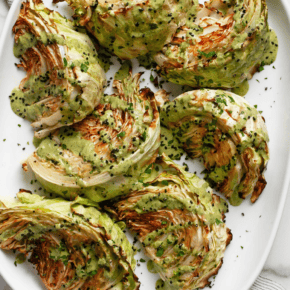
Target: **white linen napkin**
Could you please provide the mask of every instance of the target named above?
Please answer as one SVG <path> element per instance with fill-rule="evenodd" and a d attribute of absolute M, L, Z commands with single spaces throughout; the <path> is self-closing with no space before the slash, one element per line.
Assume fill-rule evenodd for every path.
<path fill-rule="evenodd" d="M 13 0 L 6 0 L 6 1 L 10 7 L 12 4 Z"/>
<path fill-rule="evenodd" d="M 250 290 L 287 290 L 279 284 L 271 280 L 260 275 L 252 286 Z M 14 0 L 5 0 L 10 7 L 13 1 Z M 10 290 L 11 288 L 7 285 L 3 287 L 5 288 L 4 289 Z M 1 280 L 1 275 L 0 278 Z M 1 288 L 0 290 L 2 290 Z"/>
<path fill-rule="evenodd" d="M 286 289 L 279 284 L 267 278 L 263 277 L 260 275 L 256 280 L 254 284 L 253 285 L 250 290 L 284 290 Z"/>

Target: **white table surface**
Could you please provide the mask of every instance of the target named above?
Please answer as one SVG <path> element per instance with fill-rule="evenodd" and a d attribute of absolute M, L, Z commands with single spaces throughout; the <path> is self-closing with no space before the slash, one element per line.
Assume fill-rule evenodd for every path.
<path fill-rule="evenodd" d="M 261 275 L 265 277 L 273 280 L 282 285 L 286 290 L 290 290 L 290 209 L 290 197 L 288 193 L 284 210 L 278 232 L 273 245 L 272 248 Z M 0 36 L 2 31 L 9 7 L 4 0 L 0 0 Z M 5 283 L 4 279 L 0 276 L 0 290 L 11 290 L 11 288 Z M 250 256 L 249 261 L 250 263 Z"/>

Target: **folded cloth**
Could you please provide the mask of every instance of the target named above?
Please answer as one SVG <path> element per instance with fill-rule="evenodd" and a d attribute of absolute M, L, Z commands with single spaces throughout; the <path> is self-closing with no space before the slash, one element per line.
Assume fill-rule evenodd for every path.
<path fill-rule="evenodd" d="M 259 276 L 253 285 L 250 290 L 284 290 L 286 289 L 279 284 L 270 280 L 270 279 L 260 276 Z M 12 290 L 2 279 L 0 275 L 0 290 Z"/>
<path fill-rule="evenodd" d="M 252 287 L 251 286 L 251 290 L 284 290 L 286 289 L 279 284 L 269 279 L 262 276 L 259 276 L 256 280 Z"/>
<path fill-rule="evenodd" d="M 253 285 L 250 290 L 284 290 L 286 289 L 279 284 L 267 278 L 260 276 L 259 276 Z M 13 0 L 6 0 L 7 3 L 10 7 L 13 1 Z M 0 290 L 2 290 L 1 288 Z"/>
<path fill-rule="evenodd" d="M 12 4 L 13 0 L 6 0 L 7 3 L 10 7 Z"/>

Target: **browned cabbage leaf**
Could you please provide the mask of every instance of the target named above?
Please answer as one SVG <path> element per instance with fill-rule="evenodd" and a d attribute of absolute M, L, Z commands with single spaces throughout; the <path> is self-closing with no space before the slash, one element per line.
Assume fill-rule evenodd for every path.
<path fill-rule="evenodd" d="M 247 80 L 252 78 L 253 74 L 258 70 L 262 70 L 264 65 L 268 65 L 275 61 L 278 46 L 277 37 L 274 31 L 269 28 L 268 21 L 268 10 L 265 0 L 210 0 L 201 5 L 197 14 L 190 26 L 186 25 L 182 26 L 177 32 L 170 43 L 164 46 L 162 50 L 154 56 L 154 60 L 157 62 L 159 71 L 162 77 L 174 83 L 182 85 L 187 85 L 198 88 L 202 87 L 211 88 L 235 88 L 235 92 L 241 95 L 245 95 L 248 89 L 248 84 Z"/>
<path fill-rule="evenodd" d="M 165 44 L 171 41 L 173 35 L 180 26 L 190 22 L 194 19 L 198 5 L 198 0 L 161 0 L 163 1 L 149 0 L 145 1 L 139 0 L 124 1 L 120 0 L 66 0 L 70 6 L 74 9 L 76 22 L 85 27 L 97 38 L 101 45 L 122 59 L 130 59 L 149 53 L 160 51 Z M 53 0 L 56 2 L 60 2 L 65 0 Z"/>
<path fill-rule="evenodd" d="M 31 167 L 37 178 L 47 190 L 54 192 L 69 198 L 82 194 L 97 202 L 111 198 L 129 191 L 132 185 L 130 178 L 137 175 L 156 159 L 160 142 L 160 125 L 159 114 L 154 95 L 147 87 L 139 91 L 139 80 L 141 73 L 119 80 L 115 80 L 114 85 L 118 93 L 103 97 L 93 113 L 82 121 L 71 126 L 62 128 L 50 136 L 43 139 L 36 150 L 28 159 L 27 163 Z"/>
<path fill-rule="evenodd" d="M 166 103 L 162 108 L 161 113 L 161 121 L 163 125 L 167 127 L 178 140 L 183 149 L 193 158 L 202 157 L 206 168 L 205 173 L 205 177 L 208 182 L 227 197 L 232 205 L 239 205 L 247 196 L 251 195 L 251 201 L 255 202 L 258 198 L 266 185 L 264 174 L 269 157 L 268 143 L 269 139 L 264 119 L 258 111 L 243 98 L 235 94 L 220 90 L 211 90 L 206 89 L 188 92 L 183 94 L 171 102 Z"/>
<path fill-rule="evenodd" d="M 212 190 L 205 181 L 190 173 L 174 163 L 164 154 L 160 162 L 165 170 L 152 181 L 148 182 L 143 189 L 131 192 L 128 196 L 122 197 L 116 202 L 108 206 L 109 210 L 120 220 L 125 222 L 129 229 L 136 233 L 145 250 L 145 254 L 151 259 L 148 264 L 148 268 L 151 272 L 158 273 L 161 278 L 156 285 L 156 289 L 188 290 L 202 288 L 209 284 L 208 278 L 217 273 L 222 264 L 224 253 L 232 238 L 232 234 L 223 221 L 224 214 L 227 210 L 227 203 L 216 195 L 212 194 Z"/>
<path fill-rule="evenodd" d="M 39 275 L 47 289 L 52 290 L 60 289 L 75 290 L 106 290 L 110 289 L 127 290 L 139 290 L 139 282 L 133 271 L 135 267 L 134 252 L 124 233 L 108 216 L 95 208 L 96 204 L 85 199 L 79 198 L 70 202 L 60 198 L 54 199 L 47 199 L 23 190 L 17 196 L 19 201 L 4 199 L 0 199 L 0 248 L 4 250 L 17 250 L 24 256 L 28 256 L 31 263 L 35 265 Z"/>
<path fill-rule="evenodd" d="M 46 136 L 52 131 L 60 127 L 73 124 L 80 121 L 93 111 L 103 94 L 103 89 L 105 82 L 105 74 L 99 63 L 96 50 L 88 35 L 77 31 L 72 21 L 45 7 L 40 0 L 30 0 L 23 3 L 17 20 L 13 28 L 15 35 L 14 55 L 21 58 L 21 63 L 17 66 L 23 68 L 26 72 L 26 76 L 21 82 L 18 88 L 14 89 L 10 97 L 12 110 L 19 116 L 32 122 L 31 126 L 36 130 L 35 136 L 39 138 Z"/>

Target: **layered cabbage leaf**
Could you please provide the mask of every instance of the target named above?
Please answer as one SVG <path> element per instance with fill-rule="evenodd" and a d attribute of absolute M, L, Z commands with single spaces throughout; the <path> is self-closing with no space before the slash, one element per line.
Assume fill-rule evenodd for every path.
<path fill-rule="evenodd" d="M 182 85 L 187 85 L 198 88 L 202 87 L 211 88 L 234 88 L 234 92 L 244 96 L 248 90 L 248 84 L 247 80 L 252 78 L 253 74 L 257 71 L 263 70 L 263 65 L 268 65 L 275 61 L 278 48 L 278 44 L 277 37 L 274 31 L 269 28 L 268 21 L 268 12 L 265 0 L 211 0 L 200 6 L 198 12 L 191 26 L 184 26 L 180 27 L 171 42 L 165 45 L 162 50 L 154 56 L 160 75 L 171 82 Z"/>
<path fill-rule="evenodd" d="M 98 40 L 100 44 L 108 49 L 108 50 L 122 59 L 130 59 L 151 52 L 159 52 L 165 44 L 171 41 L 173 35 L 180 26 L 191 23 L 195 16 L 198 5 L 198 0 L 150 0 L 146 1 L 136 0 L 125 1 L 117 0 L 66 0 L 75 12 L 74 16 L 79 24 L 86 27 Z M 63 0 L 54 0 L 54 2 L 65 1 Z"/>
<path fill-rule="evenodd" d="M 131 192 L 129 195 L 120 197 L 117 202 L 109 203 L 108 208 L 120 221 L 124 221 L 129 229 L 136 233 L 139 240 L 143 245 L 145 253 L 150 259 L 147 266 L 149 271 L 160 274 L 161 279 L 157 281 L 156 289 L 164 289 L 181 290 L 202 288 L 209 284 L 208 279 L 217 273 L 222 264 L 225 250 L 232 238 L 232 234 L 223 221 L 225 212 L 227 212 L 227 203 L 218 196 L 213 194 L 212 190 L 206 182 L 195 175 L 187 172 L 180 166 L 171 161 L 164 153 L 158 163 L 163 167 L 163 171 L 153 180 L 148 182 L 143 189 Z"/>
<path fill-rule="evenodd" d="M 161 110 L 161 121 L 163 125 L 169 129 L 173 137 L 177 139 L 181 147 L 193 158 L 197 158 L 202 157 L 206 168 L 205 173 L 205 179 L 213 186 L 227 197 L 232 205 L 238 205 L 249 195 L 251 195 L 251 201 L 255 202 L 262 192 L 266 185 L 264 174 L 269 157 L 268 143 L 269 139 L 264 119 L 260 113 L 242 97 L 228 91 L 203 89 L 189 92 L 183 94 L 171 102 L 166 103 Z"/>
<path fill-rule="evenodd" d="M 70 202 L 60 198 L 52 199 L 47 199 L 23 190 L 17 196 L 19 200 L 0 199 L 0 248 L 4 250 L 12 250 L 20 252 L 22 256 L 29 257 L 29 261 L 34 264 L 42 281 L 47 289 L 67 289 L 74 290 L 103 289 L 130 290 L 139 289 L 139 282 L 133 271 L 135 267 L 134 250 L 119 226 L 115 223 L 104 213 L 95 208 L 96 204 L 80 197 Z"/>
<path fill-rule="evenodd" d="M 13 28 L 15 35 L 14 55 L 21 58 L 21 63 L 17 66 L 23 68 L 26 72 L 26 76 L 21 82 L 18 88 L 15 88 L 10 96 L 12 110 L 19 116 L 32 122 L 32 126 L 36 131 L 35 136 L 39 138 L 46 136 L 52 131 L 60 127 L 80 121 L 93 111 L 103 94 L 103 88 L 105 84 L 105 73 L 99 64 L 97 52 L 91 40 L 85 32 L 78 32 L 72 21 L 45 7 L 40 0 L 30 0 L 23 3 L 17 20 Z"/>
<path fill-rule="evenodd" d="M 132 179 L 154 161 L 157 155 L 160 142 L 160 125 L 159 114 L 154 95 L 147 87 L 139 91 L 139 79 L 142 74 L 138 73 L 133 77 L 129 76 L 123 79 L 114 81 L 114 85 L 118 92 L 116 94 L 104 96 L 92 114 L 87 117 L 82 121 L 71 126 L 62 128 L 53 134 L 43 139 L 34 153 L 28 158 L 27 163 L 31 167 L 37 178 L 47 190 L 57 193 L 69 198 L 73 198 L 80 194 L 84 195 L 97 202 L 122 194 L 130 189 Z"/>

